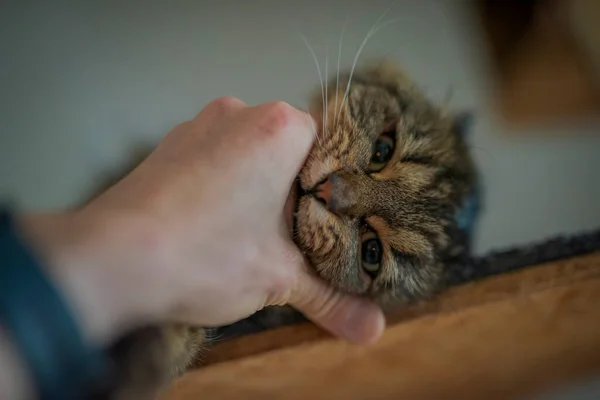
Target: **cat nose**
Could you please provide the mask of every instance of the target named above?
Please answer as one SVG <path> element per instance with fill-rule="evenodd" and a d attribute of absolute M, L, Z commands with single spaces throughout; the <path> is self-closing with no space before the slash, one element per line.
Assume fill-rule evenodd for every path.
<path fill-rule="evenodd" d="M 350 174 L 341 171 L 331 173 L 329 176 L 317 184 L 312 192 L 313 196 L 323 204 L 327 208 L 329 212 L 339 215 L 353 215 L 358 212 L 357 207 L 360 193 L 355 190 L 356 183 L 352 182 L 355 178 Z"/>
<path fill-rule="evenodd" d="M 317 196 L 321 197 L 322 201 L 325 205 L 328 211 L 339 216 L 345 215 L 348 216 L 355 216 L 360 212 L 359 208 L 361 193 L 356 188 L 360 186 L 357 182 L 360 178 L 358 174 L 349 173 L 340 170 L 332 173 L 323 181 L 318 184 L 317 188 Z"/>
<path fill-rule="evenodd" d="M 331 196 L 332 188 L 332 174 L 323 180 L 319 182 L 316 186 L 315 191 L 315 197 L 320 201 L 329 209 L 332 204 L 332 200 Z"/>

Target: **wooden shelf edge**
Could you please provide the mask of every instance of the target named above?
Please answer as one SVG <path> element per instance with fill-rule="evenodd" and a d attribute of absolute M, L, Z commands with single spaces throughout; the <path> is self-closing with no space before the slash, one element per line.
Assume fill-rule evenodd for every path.
<path fill-rule="evenodd" d="M 453 288 L 428 301 L 404 308 L 388 315 L 388 327 L 433 314 L 453 313 L 461 310 L 530 294 L 600 277 L 600 252 L 532 267 L 517 272 L 500 275 Z M 301 323 L 212 344 L 201 360 L 202 368 L 212 365 L 252 356 L 322 340 L 333 339 L 328 333 L 311 323 Z"/>
<path fill-rule="evenodd" d="M 187 400 L 212 397 L 232 399 L 329 399 L 333 398 L 356 399 L 390 399 L 401 398 L 427 400 L 431 399 L 462 400 L 512 400 L 521 399 L 593 376 L 600 372 L 600 316 L 597 309 L 600 299 L 600 276 L 565 280 L 561 285 L 543 285 L 540 291 L 527 291 L 507 299 L 442 314 L 426 316 L 389 327 L 379 342 L 369 347 L 353 346 L 340 340 L 322 340 L 214 365 L 188 374 L 178 380 L 159 398 L 163 400 Z M 579 260 L 597 270 L 600 266 L 598 256 Z M 520 273 L 514 275 L 515 281 L 522 277 Z M 562 263 L 561 268 L 572 268 Z"/>

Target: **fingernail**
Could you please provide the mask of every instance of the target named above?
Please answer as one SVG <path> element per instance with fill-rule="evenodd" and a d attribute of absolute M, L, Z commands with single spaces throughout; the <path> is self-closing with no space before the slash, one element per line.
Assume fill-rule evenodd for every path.
<path fill-rule="evenodd" d="M 385 318 L 381 309 L 374 304 L 362 301 L 358 301 L 353 307 L 349 308 L 344 324 L 341 328 L 343 336 L 352 342 L 359 344 L 371 344 L 380 338 L 385 328 Z"/>

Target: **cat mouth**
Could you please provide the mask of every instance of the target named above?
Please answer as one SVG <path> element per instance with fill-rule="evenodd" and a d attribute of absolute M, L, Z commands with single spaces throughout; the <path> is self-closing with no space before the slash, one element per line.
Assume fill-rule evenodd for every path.
<path fill-rule="evenodd" d="M 296 237 L 298 230 L 298 214 L 300 203 L 301 198 L 305 196 L 307 193 L 302 187 L 299 176 L 297 177 L 294 182 L 292 189 L 292 194 L 294 201 L 292 213 L 292 237 Z"/>
<path fill-rule="evenodd" d="M 315 190 L 306 190 L 303 188 L 299 176 L 295 180 L 291 190 L 291 195 L 293 199 L 292 222 L 292 233 L 295 238 L 298 231 L 298 215 L 301 201 L 303 197 L 310 196 L 315 196 L 316 192 Z"/>
<path fill-rule="evenodd" d="M 294 235 L 294 237 L 297 232 L 298 226 L 298 214 L 300 206 L 301 199 L 307 196 L 310 196 L 319 201 L 323 202 L 319 199 L 317 185 L 313 188 L 307 190 L 303 188 L 299 176 L 295 180 L 291 190 L 291 195 L 293 199 L 292 226 L 292 232 Z"/>
<path fill-rule="evenodd" d="M 292 218 L 291 225 L 292 232 L 294 236 L 294 238 L 297 233 L 298 225 L 298 216 L 301 200 L 306 197 L 311 197 L 325 207 L 326 203 L 322 196 L 320 191 L 319 186 L 322 182 L 316 183 L 313 188 L 308 189 L 304 189 L 298 176 L 295 180 L 293 186 L 292 186 L 290 195 L 293 200 Z"/>

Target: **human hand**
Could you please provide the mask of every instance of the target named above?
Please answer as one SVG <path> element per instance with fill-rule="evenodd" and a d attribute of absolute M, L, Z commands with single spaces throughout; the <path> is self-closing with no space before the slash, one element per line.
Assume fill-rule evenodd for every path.
<path fill-rule="evenodd" d="M 81 210 L 59 215 L 30 217 L 24 220 L 26 229 L 43 249 L 60 282 L 81 309 L 81 315 L 106 336 L 116 335 L 109 326 L 119 326 L 121 330 L 136 324 L 168 320 L 208 326 L 223 325 L 243 318 L 266 306 L 289 304 L 332 333 L 360 343 L 371 342 L 381 334 L 384 322 L 381 310 L 370 302 L 338 293 L 308 272 L 305 259 L 290 239 L 291 187 L 312 145 L 313 136 L 310 116 L 284 103 L 272 103 L 249 107 L 234 98 L 224 98 L 212 102 L 193 119 L 174 128 L 144 162 L 122 180 Z M 57 220 L 64 228 L 57 232 Z"/>

